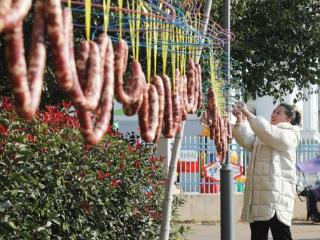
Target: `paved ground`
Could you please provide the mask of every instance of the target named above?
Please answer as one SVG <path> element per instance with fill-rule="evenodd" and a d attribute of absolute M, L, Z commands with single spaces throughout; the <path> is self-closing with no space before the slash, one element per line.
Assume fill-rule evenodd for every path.
<path fill-rule="evenodd" d="M 192 232 L 187 236 L 186 240 L 216 240 L 220 239 L 220 223 L 215 224 L 189 224 Z M 293 237 L 293 239 L 298 240 L 320 240 L 320 224 L 315 224 L 311 222 L 297 222 L 292 225 L 291 230 Z M 236 226 L 235 236 L 235 240 L 250 240 L 250 229 L 248 223 L 237 223 Z M 272 239 L 271 234 L 270 234 L 268 239 Z"/>

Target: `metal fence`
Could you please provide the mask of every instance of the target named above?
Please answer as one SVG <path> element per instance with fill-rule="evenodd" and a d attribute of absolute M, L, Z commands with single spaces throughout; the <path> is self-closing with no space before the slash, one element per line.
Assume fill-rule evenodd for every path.
<path fill-rule="evenodd" d="M 177 169 L 177 187 L 181 193 L 205 193 L 203 194 L 212 193 L 220 193 L 220 171 L 221 165 L 216 159 L 216 151 L 214 142 L 207 137 L 199 136 L 188 137 L 188 136 L 183 138 Z M 234 170 L 234 191 L 240 193 L 244 191 L 245 176 L 246 174 L 245 170 L 250 158 L 250 153 L 236 144 L 229 144 L 229 158 Z M 320 152 L 320 144 L 313 140 L 303 139 L 297 149 L 297 162 L 308 160 L 318 156 Z"/>

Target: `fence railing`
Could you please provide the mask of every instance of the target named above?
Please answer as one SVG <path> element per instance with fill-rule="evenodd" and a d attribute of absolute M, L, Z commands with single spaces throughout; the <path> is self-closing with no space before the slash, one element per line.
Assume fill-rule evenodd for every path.
<path fill-rule="evenodd" d="M 219 162 L 216 161 L 216 151 L 214 142 L 207 137 L 199 136 L 188 137 L 188 136 L 183 138 L 177 169 L 177 187 L 181 193 L 191 193 L 189 194 L 198 193 L 220 193 L 220 170 L 221 166 Z M 244 186 L 246 171 L 245 170 L 250 158 L 250 153 L 236 144 L 229 144 L 229 158 L 234 170 L 234 191 L 240 193 L 244 191 Z M 312 140 L 306 140 L 308 139 L 302 141 L 297 149 L 297 162 L 304 161 L 316 157 L 320 152 L 320 144 Z"/>

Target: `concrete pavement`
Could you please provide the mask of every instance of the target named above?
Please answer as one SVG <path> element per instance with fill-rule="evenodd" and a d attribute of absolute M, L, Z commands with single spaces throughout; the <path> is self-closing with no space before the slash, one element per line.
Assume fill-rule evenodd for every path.
<path fill-rule="evenodd" d="M 220 223 L 215 224 L 183 224 L 191 227 L 191 233 L 187 236 L 186 240 L 220 240 Z M 320 240 L 320 224 L 315 224 L 309 221 L 302 221 L 300 222 L 294 222 L 291 228 L 292 235 L 294 240 Z M 235 240 L 250 240 L 250 228 L 248 224 L 243 222 L 238 222 L 236 225 Z M 269 233 L 269 239 L 272 239 L 271 233 Z"/>

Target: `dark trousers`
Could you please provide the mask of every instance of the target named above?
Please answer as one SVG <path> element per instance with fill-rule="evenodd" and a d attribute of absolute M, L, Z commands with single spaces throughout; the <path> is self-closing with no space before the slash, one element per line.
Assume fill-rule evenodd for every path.
<path fill-rule="evenodd" d="M 273 236 L 273 240 L 292 240 L 291 232 L 290 231 L 290 227 L 280 222 L 275 214 L 273 218 L 267 221 L 256 221 L 252 223 L 250 223 L 251 233 L 251 240 L 267 240 L 268 238 L 268 233 L 270 227 L 272 235 Z"/>

